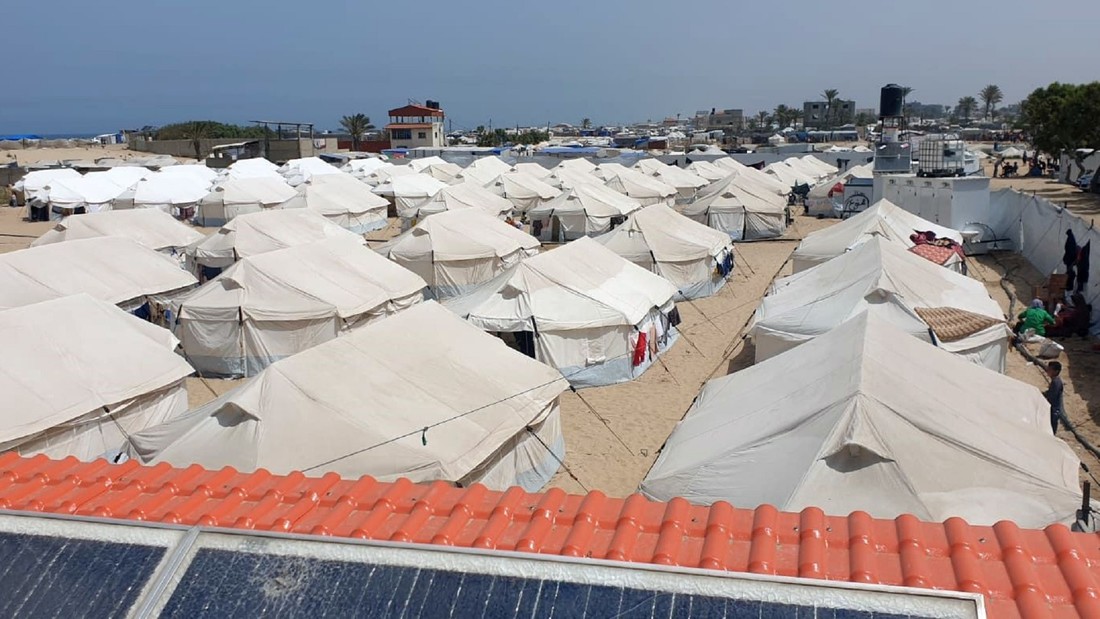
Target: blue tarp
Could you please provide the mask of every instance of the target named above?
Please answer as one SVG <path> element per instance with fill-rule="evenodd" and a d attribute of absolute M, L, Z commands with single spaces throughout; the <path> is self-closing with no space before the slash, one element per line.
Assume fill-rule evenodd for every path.
<path fill-rule="evenodd" d="M 11 141 L 34 140 L 39 140 L 44 139 L 40 136 L 35 134 L 11 134 L 9 135 L 0 135 L 0 141 Z"/>

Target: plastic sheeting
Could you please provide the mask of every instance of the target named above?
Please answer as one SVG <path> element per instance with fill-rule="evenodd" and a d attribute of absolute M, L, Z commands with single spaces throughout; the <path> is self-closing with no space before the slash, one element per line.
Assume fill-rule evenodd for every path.
<path fill-rule="evenodd" d="M 119 426 L 129 433 L 166 420 L 186 410 L 187 400 L 183 379 L 193 371 L 173 350 L 177 342 L 168 331 L 132 316 L 104 302 L 82 294 L 0 311 L 0 336 L 4 343 L 0 373 L 0 451 L 14 450 L 23 455 L 42 454 L 58 459 L 69 456 L 87 461 L 121 448 L 126 439 Z"/>
<path fill-rule="evenodd" d="M 1002 309 L 989 295 L 983 283 L 939 266 L 880 237 L 867 241 L 850 251 L 811 269 L 777 280 L 756 311 L 750 333 L 755 345 L 757 362 L 761 362 L 821 335 L 864 311 L 871 313 L 918 339 L 932 342 L 929 326 L 916 314 L 915 308 L 954 308 L 991 318 L 999 323 L 957 340 L 937 342 L 938 346 L 994 371 L 1004 372 L 1009 335 Z"/>
<path fill-rule="evenodd" d="M 931 522 L 957 517 L 984 527 L 1006 519 L 1023 528 L 1041 528 L 1056 522 L 1072 521 L 1081 500 L 1078 484 L 1079 461 L 1067 445 L 1049 432 L 1049 405 L 1037 388 L 976 366 L 898 331 L 885 321 L 865 312 L 817 339 L 753 367 L 707 383 L 683 421 L 676 427 L 640 488 L 643 494 L 658 501 L 682 497 L 693 503 L 710 504 L 722 500 L 748 509 L 765 503 L 791 513 L 815 506 L 830 515 L 864 511 L 876 518 L 894 518 L 906 513 Z"/>
<path fill-rule="evenodd" d="M 480 481 L 499 491 L 518 483 L 531 492 L 542 487 L 557 469 L 557 462 L 537 440 L 531 440 L 529 427 L 553 449 L 563 451 L 557 399 L 568 385 L 557 372 L 508 348 L 498 339 L 481 332 L 430 301 L 279 362 L 239 388 L 167 424 L 133 435 L 137 453 L 145 463 L 167 462 L 180 466 L 196 464 L 210 468 L 230 466 L 242 471 L 264 469 L 280 475 L 298 471 L 333 473 L 349 479 L 369 475 L 384 482 L 406 477 L 415 482 L 439 480 L 468 484 Z"/>
<path fill-rule="evenodd" d="M 354 239 L 333 238 L 264 253 L 242 260 L 180 301 L 176 331 L 184 350 L 200 372 L 221 375 L 253 375 L 279 359 L 297 353 L 408 308 L 423 300 L 424 279 L 384 258 Z"/>

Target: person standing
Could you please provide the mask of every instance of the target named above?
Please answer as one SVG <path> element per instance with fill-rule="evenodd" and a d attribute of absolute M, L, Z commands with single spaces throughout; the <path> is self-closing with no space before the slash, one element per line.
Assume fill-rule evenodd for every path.
<path fill-rule="evenodd" d="M 1066 293 L 1071 292 L 1074 288 L 1076 273 L 1075 267 L 1078 259 L 1078 246 L 1074 234 L 1072 230 L 1067 229 L 1062 262 L 1066 269 L 1066 273 L 1067 277 L 1065 287 Z"/>
<path fill-rule="evenodd" d="M 1063 398 L 1064 392 L 1064 386 L 1060 375 L 1062 368 L 1061 362 L 1053 361 L 1047 364 L 1046 373 L 1050 379 L 1050 383 L 1047 390 L 1042 393 L 1050 405 L 1050 419 L 1053 433 L 1057 434 L 1060 419 L 1064 416 Z"/>

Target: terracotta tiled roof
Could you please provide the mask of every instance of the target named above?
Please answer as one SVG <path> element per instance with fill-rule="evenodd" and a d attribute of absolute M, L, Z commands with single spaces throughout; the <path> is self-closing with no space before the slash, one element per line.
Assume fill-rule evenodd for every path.
<path fill-rule="evenodd" d="M 20 457 L 11 453 L 0 456 L 0 508 L 76 515 L 520 551 L 811 578 L 976 592 L 986 595 L 990 618 L 1100 618 L 1100 537 L 1053 525 L 1043 530 L 1022 530 L 1008 521 L 989 527 L 970 526 L 959 518 L 941 524 L 922 522 L 911 516 L 878 521 L 859 511 L 846 517 L 827 517 L 817 507 L 784 514 L 770 506 L 739 510 L 721 502 L 711 507 L 695 506 L 682 499 L 657 504 L 638 495 L 614 500 L 597 491 L 580 497 L 557 489 L 531 495 L 515 487 L 500 494 L 478 485 L 462 489 L 445 484 L 381 483 L 367 477 L 344 481 L 334 474 L 310 478 L 299 472 L 280 477 L 263 471 L 247 474 L 230 469 L 211 470 L 138 465 Z"/>

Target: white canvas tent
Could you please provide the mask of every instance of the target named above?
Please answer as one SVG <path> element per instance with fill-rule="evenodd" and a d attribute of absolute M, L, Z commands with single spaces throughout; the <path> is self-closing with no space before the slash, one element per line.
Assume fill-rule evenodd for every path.
<path fill-rule="evenodd" d="M 907 249 L 915 245 L 910 236 L 918 231 L 933 231 L 937 237 L 952 239 L 961 245 L 962 238 L 959 232 L 917 217 L 886 200 L 880 200 L 876 204 L 840 223 L 810 234 L 801 242 L 792 255 L 793 272 L 797 273 L 822 263 L 842 254 L 876 236 L 881 237 Z M 953 270 L 961 271 L 965 265 L 961 259 L 955 259 L 943 265 Z"/>
<path fill-rule="evenodd" d="M 809 155 L 805 158 L 795 157 L 790 157 L 783 161 L 790 167 L 805 178 L 810 180 L 805 181 L 812 185 L 817 181 L 837 171 L 833 168 L 831 172 L 809 161 Z"/>
<path fill-rule="evenodd" d="M 605 181 L 593 174 L 573 168 L 564 168 L 559 165 L 546 177 L 541 180 L 553 187 L 564 190 L 572 188 L 582 184 L 600 186 L 604 186 Z"/>
<path fill-rule="evenodd" d="M 111 211 L 70 216 L 59 221 L 53 228 L 31 243 L 31 247 L 81 239 L 101 237 L 126 237 L 146 247 L 178 258 L 183 255 L 186 247 L 204 238 L 203 234 L 162 211 L 154 209 Z"/>
<path fill-rule="evenodd" d="M 137 166 L 116 166 L 101 172 L 90 173 L 107 179 L 124 189 L 131 188 L 135 186 L 138 182 L 155 174 L 155 173 L 145 167 Z"/>
<path fill-rule="evenodd" d="M 188 258 L 193 265 L 217 269 L 228 267 L 239 259 L 249 257 L 276 250 L 330 238 L 346 238 L 365 243 L 361 237 L 331 222 L 312 209 L 288 209 L 284 210 L 272 210 L 242 215 L 225 224 L 217 231 L 187 248 Z"/>
<path fill-rule="evenodd" d="M 894 518 L 906 513 L 934 523 L 958 516 L 973 524 L 987 526 L 1006 519 L 1023 528 L 1041 528 L 1055 522 L 1071 521 L 1081 501 L 1077 478 L 1079 462 L 1067 445 L 1049 432 L 1049 405 L 1036 388 L 974 365 L 909 336 L 879 318 L 864 313 L 815 340 L 761 364 L 707 383 L 684 419 L 678 424 L 640 488 L 643 494 L 658 501 L 680 497 L 703 505 L 722 500 L 748 509 L 765 503 L 793 513 L 812 506 L 838 516 L 861 510 L 876 518 Z"/>
<path fill-rule="evenodd" d="M 313 178 L 322 176 L 343 174 L 339 169 L 318 157 L 308 157 L 297 159 L 291 159 L 277 170 L 291 186 L 296 187 L 309 181 Z"/>
<path fill-rule="evenodd" d="M 14 451 L 25 456 L 41 454 L 57 459 L 72 456 L 84 461 L 116 454 L 126 441 L 125 435 L 165 421 L 186 411 L 188 399 L 183 379 L 193 372 L 184 360 L 173 352 L 177 342 L 167 330 L 154 326 L 90 296 L 81 294 L 0 311 L 0 337 L 4 343 L 0 365 L 0 452 Z"/>
<path fill-rule="evenodd" d="M 69 168 L 54 168 L 52 169 L 34 170 L 29 172 L 22 178 L 14 184 L 14 189 L 23 193 L 27 201 L 36 196 L 52 181 L 62 179 L 73 179 L 81 176 L 76 170 Z"/>
<path fill-rule="evenodd" d="M 819 171 L 820 174 L 825 177 L 837 174 L 838 170 L 837 166 L 828 163 L 811 154 L 799 158 L 799 161 L 803 164 Z"/>
<path fill-rule="evenodd" d="M 863 311 L 877 315 L 912 336 L 933 343 L 974 363 L 998 372 L 1004 371 L 1010 333 L 1005 324 L 1003 310 L 989 295 L 983 283 L 938 266 L 884 239 L 875 238 L 823 264 L 776 281 L 756 312 L 750 334 L 756 346 L 756 361 L 760 362 L 817 337 Z"/>
<path fill-rule="evenodd" d="M 392 179 L 401 176 L 413 175 L 418 174 L 413 168 L 406 164 L 399 165 L 388 163 L 386 165 L 373 168 L 368 172 L 358 176 L 360 180 L 373 187 L 378 187 L 387 183 Z M 430 174 L 423 175 L 430 177 Z"/>
<path fill-rule="evenodd" d="M 463 170 L 459 165 L 453 163 L 446 162 L 442 163 L 436 163 L 424 168 L 422 172 L 444 183 L 451 183 L 456 182 Z"/>
<path fill-rule="evenodd" d="M 0 309 L 19 307 L 61 297 L 83 293 L 132 312 L 147 303 L 159 308 L 197 284 L 195 277 L 181 269 L 177 261 L 125 237 L 105 236 L 43 245 L 0 255 Z"/>
<path fill-rule="evenodd" d="M 838 172 L 815 184 L 808 195 L 810 199 L 824 200 L 828 198 L 830 193 L 838 183 L 843 184 L 849 180 L 854 178 L 859 179 L 869 179 L 873 178 L 873 163 L 860 165 L 854 166 L 842 172 Z"/>
<path fill-rule="evenodd" d="M 651 176 L 676 189 L 680 198 L 685 200 L 694 197 L 697 191 L 708 185 L 709 181 L 700 176 L 676 166 L 665 166 L 664 168 L 656 170 Z"/>
<path fill-rule="evenodd" d="M 196 173 L 176 174 L 156 173 L 137 183 L 133 190 L 132 197 L 133 209 L 157 209 L 169 214 L 179 214 L 197 208 L 198 203 L 210 192 L 211 182 L 202 179 Z"/>
<path fill-rule="evenodd" d="M 745 165 L 730 157 L 725 157 L 712 161 L 715 165 L 722 167 L 733 172 L 737 172 L 746 176 L 756 182 L 770 188 L 778 195 L 786 196 L 790 191 L 790 186 L 779 180 L 773 176 L 762 171 Z"/>
<path fill-rule="evenodd" d="M 212 169 L 203 164 L 188 164 L 169 166 L 160 169 L 158 173 L 169 176 L 189 176 L 204 181 L 209 185 L 213 184 L 218 177 L 218 173 Z"/>
<path fill-rule="evenodd" d="M 733 243 L 728 235 L 692 220 L 663 205 L 654 205 L 633 212 L 624 224 L 597 238 L 600 243 L 618 255 L 641 267 L 660 275 L 678 288 L 677 299 L 694 299 L 713 295 L 724 286 L 733 266 Z"/>
<path fill-rule="evenodd" d="M 226 179 L 261 178 L 284 180 L 278 171 L 278 166 L 264 158 L 260 157 L 237 160 L 230 165 L 223 173 Z"/>
<path fill-rule="evenodd" d="M 470 208 L 438 213 L 426 218 L 411 229 L 377 248 L 378 252 L 419 275 L 428 283 L 431 293 L 437 298 L 444 298 L 460 294 L 494 278 L 503 271 L 531 256 L 537 255 L 540 245 L 538 240 L 480 209 Z"/>
<path fill-rule="evenodd" d="M 370 187 L 349 175 L 341 173 L 314 176 L 298 186 L 295 195 L 282 204 L 283 209 L 305 208 L 316 211 L 330 221 L 349 231 L 359 234 L 384 228 L 388 225 L 387 214 L 389 204 L 386 199 L 373 193 Z"/>
<path fill-rule="evenodd" d="M 272 363 L 362 327 L 422 301 L 426 284 L 421 277 L 382 257 L 355 239 L 334 238 L 268 252 L 242 259 L 180 301 L 176 331 L 185 353 L 200 373 L 227 376 L 253 376 Z"/>
<path fill-rule="evenodd" d="M 508 172 L 497 177 L 485 185 L 487 189 L 511 202 L 517 211 L 524 212 L 544 206 L 549 202 L 561 195 L 561 191 L 553 187 L 533 176 L 524 172 Z"/>
<path fill-rule="evenodd" d="M 676 189 L 653 177 L 647 176 L 635 170 L 625 168 L 611 173 L 605 185 L 622 194 L 640 201 L 643 206 L 658 204 L 674 205 L 677 193 Z"/>
<path fill-rule="evenodd" d="M 816 182 L 817 178 L 816 174 L 809 174 L 804 171 L 794 168 L 785 161 L 781 161 L 770 164 L 764 168 L 764 173 L 770 175 L 784 185 L 789 190 L 796 185 L 807 184 L 811 185 Z"/>
<path fill-rule="evenodd" d="M 720 167 L 712 162 L 708 161 L 696 161 L 689 164 L 686 169 L 691 172 L 711 182 L 720 181 L 730 174 L 733 170 Z"/>
<path fill-rule="evenodd" d="M 585 158 L 573 158 L 571 159 L 565 159 L 558 164 L 554 169 L 557 170 L 564 170 L 564 169 L 591 174 L 598 166 Z"/>
<path fill-rule="evenodd" d="M 392 199 L 398 212 L 408 209 L 432 197 L 447 185 L 427 174 L 413 172 L 391 177 L 383 183 L 373 189 L 374 193 Z M 388 167 L 382 170 L 390 170 Z"/>
<path fill-rule="evenodd" d="M 387 167 L 394 167 L 393 164 L 384 159 L 371 157 L 371 158 L 354 159 L 347 162 L 340 170 L 351 174 L 358 179 L 362 180 L 376 170 Z"/>
<path fill-rule="evenodd" d="M 469 164 L 463 171 L 459 178 L 468 181 L 473 181 L 484 186 L 488 185 L 501 175 L 512 171 L 512 166 L 496 156 L 479 157 Z"/>
<path fill-rule="evenodd" d="M 334 473 L 346 479 L 369 475 L 383 482 L 407 477 L 415 482 L 441 480 L 469 485 L 477 482 L 497 491 L 515 485 L 536 492 L 552 477 L 565 453 L 558 401 L 567 384 L 556 371 L 507 348 L 501 341 L 478 331 L 431 301 L 276 363 L 239 388 L 171 422 L 132 436 L 136 454 L 147 464 L 167 462 L 177 466 L 232 467 L 244 472 L 263 469 L 279 475 L 304 470 L 313 474 Z"/>
<path fill-rule="evenodd" d="M 445 160 L 437 156 L 430 156 L 426 157 L 409 159 L 408 166 L 417 172 L 422 172 L 434 165 L 444 164 L 448 163 Z"/>
<path fill-rule="evenodd" d="M 590 238 L 584 237 L 553 250 L 525 260 L 508 272 L 463 296 L 447 301 L 446 307 L 488 332 L 513 334 L 519 348 L 540 361 L 558 369 L 576 387 L 589 387 L 628 381 L 640 376 L 656 358 L 674 344 L 678 334 L 668 315 L 675 309 L 673 299 L 678 291 L 667 280 L 627 261 Z"/>
<path fill-rule="evenodd" d="M 555 242 L 562 242 L 586 236 L 593 236 L 608 232 L 614 223 L 623 221 L 631 213 L 641 208 L 641 203 L 637 200 L 623 195 L 603 185 L 580 184 L 561 193 L 558 197 L 528 211 L 527 216 L 531 222 L 532 234 L 541 240 Z"/>
<path fill-rule="evenodd" d="M 398 213 L 402 220 L 404 230 L 416 224 L 419 219 L 441 212 L 466 208 L 477 208 L 503 219 L 514 209 L 511 202 L 476 183 L 468 181 L 445 187 L 430 198 Z"/>
<path fill-rule="evenodd" d="M 218 185 L 200 201 L 195 217 L 196 223 L 205 227 L 220 226 L 240 215 L 259 212 L 266 209 L 276 208 L 295 195 L 295 190 L 280 177 L 260 177 L 230 178 Z"/>
<path fill-rule="evenodd" d="M 711 185 L 692 202 L 682 208 L 682 214 L 693 220 L 726 233 L 733 240 L 755 240 L 782 236 L 786 229 L 787 200 L 753 181 L 747 175 L 740 173 L 730 173 L 726 178 Z"/>
<path fill-rule="evenodd" d="M 545 179 L 551 174 L 551 170 L 538 163 L 532 162 L 522 162 L 514 165 L 512 169 L 518 172 L 522 172 L 534 177 L 545 182 Z"/>
<path fill-rule="evenodd" d="M 96 212 L 111 210 L 113 201 L 124 192 L 125 188 L 102 176 L 85 176 L 71 178 L 56 178 L 50 181 L 37 196 L 39 200 L 46 202 L 50 209 L 50 219 L 57 220 L 79 209 L 89 212 Z"/>

